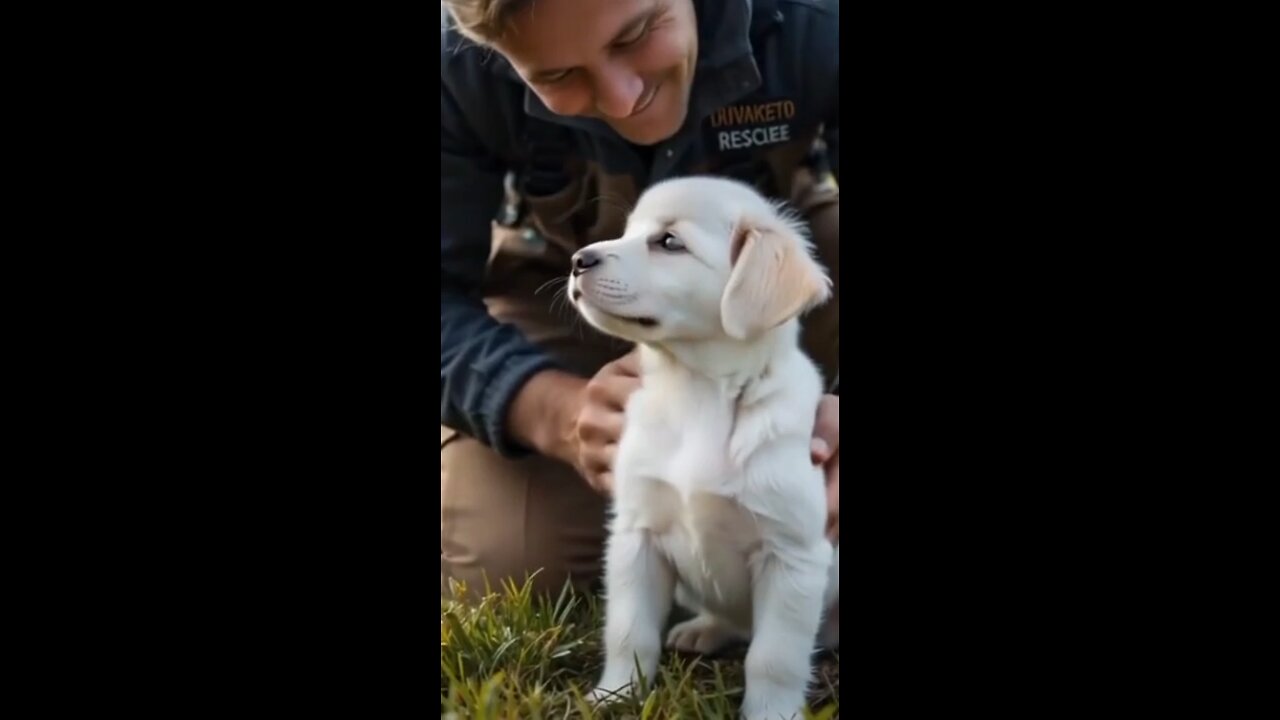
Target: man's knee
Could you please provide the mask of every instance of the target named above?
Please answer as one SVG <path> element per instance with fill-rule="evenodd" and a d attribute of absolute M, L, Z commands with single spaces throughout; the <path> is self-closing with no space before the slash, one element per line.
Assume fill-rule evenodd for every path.
<path fill-rule="evenodd" d="M 473 439 L 442 430 L 441 463 L 441 595 L 451 594 L 450 580 L 465 583 L 469 592 L 500 591 L 506 584 L 531 582 L 536 591 L 556 593 L 568 582 L 582 590 L 591 587 L 599 578 L 605 531 L 605 502 L 569 467 L 539 456 L 509 461 Z"/>

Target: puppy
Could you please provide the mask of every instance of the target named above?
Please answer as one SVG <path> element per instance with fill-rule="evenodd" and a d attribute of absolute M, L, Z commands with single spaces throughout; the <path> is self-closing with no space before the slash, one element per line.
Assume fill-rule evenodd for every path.
<path fill-rule="evenodd" d="M 599 703 L 638 687 L 636 671 L 652 679 L 661 653 L 661 633 L 674 599 L 697 615 L 669 631 L 667 646 L 688 651 L 712 653 L 734 639 L 749 639 L 742 715 L 750 720 L 799 717 L 804 707 L 815 641 L 832 648 L 838 644 L 838 624 L 819 628 L 827 611 L 838 599 L 838 553 L 824 537 L 826 510 L 823 472 L 810 461 L 810 444 L 823 384 L 818 369 L 798 348 L 799 313 L 829 299 L 830 281 L 812 256 L 803 225 L 744 184 L 725 179 L 694 176 L 653 185 L 638 201 L 621 238 L 589 245 L 574 254 L 568 292 L 580 315 L 601 331 L 639 344 L 642 387 L 631 396 L 614 467 L 615 489 L 605 564 L 606 611 L 604 672 L 591 696 Z"/>

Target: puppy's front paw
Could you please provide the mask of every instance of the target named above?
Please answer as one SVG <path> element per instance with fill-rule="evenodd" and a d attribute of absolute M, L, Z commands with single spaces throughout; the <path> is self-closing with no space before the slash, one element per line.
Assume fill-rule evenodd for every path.
<path fill-rule="evenodd" d="M 741 713 L 744 720 L 801 720 L 806 706 L 806 699 L 803 685 L 798 687 L 759 681 L 753 682 L 753 678 L 747 677 Z"/>
<path fill-rule="evenodd" d="M 588 694 L 587 699 L 592 705 L 597 707 L 628 699 L 636 690 L 636 685 L 633 681 L 632 673 L 621 668 L 621 664 L 606 663 L 600 679 L 593 690 Z"/>
<path fill-rule="evenodd" d="M 593 689 L 586 697 L 587 701 L 594 707 L 599 707 L 611 704 L 629 698 L 631 691 L 631 687 L 629 683 L 620 687 L 609 687 L 604 685 L 600 685 Z"/>
<path fill-rule="evenodd" d="M 748 700 L 742 707 L 741 715 L 743 720 L 800 720 L 804 717 L 803 712 L 804 708 L 803 704 L 797 708 L 781 703 L 759 702 L 753 703 Z"/>

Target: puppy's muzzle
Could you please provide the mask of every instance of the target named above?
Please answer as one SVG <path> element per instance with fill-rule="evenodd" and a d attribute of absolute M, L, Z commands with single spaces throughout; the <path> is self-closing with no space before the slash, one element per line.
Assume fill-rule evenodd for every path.
<path fill-rule="evenodd" d="M 591 268 L 600 264 L 602 260 L 601 256 L 598 252 L 588 249 L 581 249 L 572 256 L 573 269 L 572 271 L 574 276 L 580 276 Z"/>

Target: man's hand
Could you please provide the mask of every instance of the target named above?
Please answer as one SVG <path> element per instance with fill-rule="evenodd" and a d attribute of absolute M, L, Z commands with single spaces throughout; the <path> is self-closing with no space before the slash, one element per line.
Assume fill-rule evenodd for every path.
<path fill-rule="evenodd" d="M 590 486 L 605 496 L 611 495 L 613 490 L 612 468 L 623 429 L 625 404 L 630 395 L 640 387 L 638 351 L 634 350 L 628 355 L 604 366 L 587 384 L 581 396 L 573 432 L 573 440 L 576 447 L 576 457 L 572 460 Z"/>
<path fill-rule="evenodd" d="M 611 469 L 623 427 L 625 401 L 640 386 L 638 352 L 634 350 L 626 356 L 606 365 L 590 381 L 553 369 L 535 374 L 516 395 L 508 415 L 508 426 L 512 435 L 530 449 L 573 466 L 595 490 L 605 495 L 612 495 L 613 479 Z"/>
<path fill-rule="evenodd" d="M 818 407 L 811 450 L 812 462 L 824 466 L 828 510 L 826 528 L 827 537 L 837 545 L 839 541 L 839 469 L 840 465 L 839 442 L 839 395 L 824 395 Z"/>

